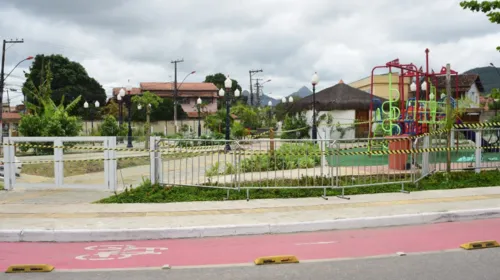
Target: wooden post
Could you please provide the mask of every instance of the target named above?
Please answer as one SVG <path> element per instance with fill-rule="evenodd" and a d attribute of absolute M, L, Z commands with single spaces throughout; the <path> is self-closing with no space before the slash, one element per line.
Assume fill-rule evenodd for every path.
<path fill-rule="evenodd" d="M 451 172 L 451 149 L 452 145 L 451 141 L 451 137 L 453 125 L 455 121 L 453 117 L 453 112 L 451 106 L 451 68 L 449 63 L 447 64 L 446 65 L 446 107 L 447 129 L 448 129 L 447 136 L 447 173 Z"/>

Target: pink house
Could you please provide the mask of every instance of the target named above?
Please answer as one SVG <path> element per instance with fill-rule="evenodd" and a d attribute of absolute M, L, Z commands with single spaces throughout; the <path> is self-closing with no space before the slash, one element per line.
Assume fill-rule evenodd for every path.
<path fill-rule="evenodd" d="M 217 110 L 218 88 L 212 83 L 183 83 L 178 85 L 178 101 L 183 109 L 187 114 L 189 118 L 197 118 L 198 114 L 196 104 L 197 99 L 200 97 L 205 105 L 203 111 L 204 114 L 214 114 Z M 161 97 L 165 98 L 166 97 L 173 98 L 174 94 L 174 83 L 168 82 L 141 82 L 139 88 L 135 88 L 132 90 L 132 94 L 139 94 L 142 92 L 149 91 L 154 93 Z M 112 90 L 115 96 L 121 88 L 117 88 Z"/>

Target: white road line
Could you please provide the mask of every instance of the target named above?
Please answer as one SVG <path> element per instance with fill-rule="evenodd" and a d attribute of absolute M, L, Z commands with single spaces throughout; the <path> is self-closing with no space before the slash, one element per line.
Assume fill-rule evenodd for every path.
<path fill-rule="evenodd" d="M 336 241 L 322 241 L 324 242 L 319 242 L 303 243 L 296 243 L 295 245 L 299 246 L 304 245 L 319 245 L 330 244 L 339 243 Z"/>

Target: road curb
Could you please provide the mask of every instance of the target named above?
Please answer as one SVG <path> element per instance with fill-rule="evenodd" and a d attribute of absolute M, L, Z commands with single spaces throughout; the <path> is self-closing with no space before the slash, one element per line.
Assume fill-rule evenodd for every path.
<path fill-rule="evenodd" d="M 0 241 L 5 242 L 74 242 L 107 241 L 148 240 L 189 238 L 213 237 L 291 233 L 308 232 L 331 230 L 354 229 L 412 225 L 487 219 L 500 218 L 500 208 L 490 208 L 488 209 L 458 210 L 454 211 L 412 214 L 358 218 L 346 218 L 331 220 L 292 223 L 284 224 L 258 224 L 244 225 L 174 228 L 115 229 L 95 229 L 57 230 L 51 229 L 45 230 L 37 229 L 7 230 L 0 230 Z"/>

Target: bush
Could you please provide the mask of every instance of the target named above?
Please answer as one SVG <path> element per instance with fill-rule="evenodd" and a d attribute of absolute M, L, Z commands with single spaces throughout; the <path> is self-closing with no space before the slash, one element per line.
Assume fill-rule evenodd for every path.
<path fill-rule="evenodd" d="M 243 138 L 243 137 L 247 136 L 247 129 L 239 122 L 234 122 L 231 127 L 231 133 L 234 138 L 239 139 Z"/>
<path fill-rule="evenodd" d="M 281 139 L 301 139 L 310 138 L 309 131 L 310 126 L 307 122 L 307 119 L 305 113 L 300 113 L 294 116 L 286 116 L 281 130 L 285 131 L 281 135 Z"/>
<path fill-rule="evenodd" d="M 82 130 L 82 125 L 80 119 L 75 116 L 69 116 L 66 112 L 56 111 L 53 115 L 49 116 L 45 115 L 22 115 L 18 130 L 23 136 L 30 137 L 73 136 L 77 136 Z M 45 149 L 37 149 L 38 152 L 53 154 L 53 148 L 47 148 Z M 31 143 L 31 144 L 52 146 L 52 143 Z M 29 150 L 31 148 L 21 146 L 20 150 L 24 152 Z M 67 144 L 69 147 L 71 144 Z"/>
<path fill-rule="evenodd" d="M 99 134 L 102 136 L 118 136 L 120 127 L 119 126 L 114 116 L 110 115 L 107 115 L 104 119 L 100 127 L 99 128 Z"/>
<path fill-rule="evenodd" d="M 320 150 L 317 145 L 306 143 L 295 144 L 290 144 L 282 144 L 280 148 L 273 153 L 252 155 L 252 156 L 241 161 L 240 170 L 242 172 L 259 172 L 266 171 L 285 170 L 301 168 L 312 168 L 319 165 L 321 161 Z M 227 163 L 223 170 L 217 163 L 208 169 L 206 176 L 211 177 L 211 176 L 233 174 L 236 172 L 236 168 L 231 164 Z"/>
<path fill-rule="evenodd" d="M 117 194 L 99 201 L 96 203 L 163 203 L 197 201 L 217 201 L 225 199 L 227 192 L 225 189 L 190 187 L 165 187 L 158 184 L 152 184 L 148 179 L 138 187 L 131 189 L 126 188 L 123 193 Z M 430 176 L 420 181 L 418 186 L 411 184 L 405 185 L 405 189 L 409 191 L 437 190 L 456 189 L 464 188 L 497 186 L 500 179 L 500 172 L 495 171 L 484 171 L 479 174 L 471 172 L 438 173 Z M 297 188 L 277 189 L 255 188 L 250 191 L 252 198 L 257 199 L 299 198 L 304 197 L 318 197 L 323 195 L 323 189 L 301 189 Z M 278 186 L 302 186 L 311 185 L 311 182 L 315 182 L 320 185 L 330 185 L 332 181 L 332 177 L 303 177 L 298 179 L 262 180 L 258 182 L 254 181 L 241 182 L 241 187 L 253 187 L 257 185 L 266 186 L 272 185 Z M 350 188 L 345 188 L 345 195 L 368 194 L 398 192 L 401 190 L 401 183 L 371 186 Z M 229 200 L 241 200 L 246 199 L 246 192 L 243 191 L 239 192 L 235 191 L 230 193 Z M 341 185 L 349 185 L 353 176 L 347 176 L 339 180 Z M 327 189 L 327 196 L 331 196 L 340 195 L 340 189 Z M 366 179 L 360 178 L 360 180 L 366 181 Z"/>

